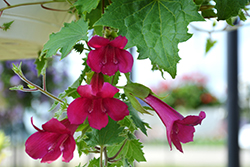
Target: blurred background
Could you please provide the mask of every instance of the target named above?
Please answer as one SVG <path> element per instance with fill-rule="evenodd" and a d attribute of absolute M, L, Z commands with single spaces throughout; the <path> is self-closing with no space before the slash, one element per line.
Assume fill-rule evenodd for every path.
<path fill-rule="evenodd" d="M 186 42 L 179 44 L 179 54 L 181 59 L 177 66 L 177 77 L 173 80 L 168 73 L 164 73 L 164 79 L 159 71 L 151 72 L 151 64 L 149 60 L 135 60 L 132 75 L 133 82 L 141 83 L 151 88 L 153 92 L 162 97 L 165 97 L 164 101 L 184 115 L 197 114 L 201 111 L 205 111 L 207 115 L 201 126 L 196 126 L 196 131 L 194 137 L 194 142 L 183 144 L 184 155 L 174 148 L 171 152 L 167 142 L 166 135 L 166 130 L 158 116 L 140 115 L 144 121 L 149 123 L 151 127 L 148 131 L 148 137 L 137 131 L 137 135 L 144 144 L 144 151 L 147 162 L 135 164 L 135 166 L 142 167 L 226 167 L 228 162 L 227 157 L 227 111 L 226 107 L 227 93 L 227 31 L 218 31 L 225 27 L 225 23 L 218 23 L 216 27 L 212 27 L 211 21 L 206 23 L 193 23 L 189 28 L 190 33 L 193 33 L 193 37 Z M 39 127 L 53 116 L 54 112 L 47 112 L 53 102 L 45 96 L 40 93 L 24 93 L 9 90 L 9 87 L 21 84 L 20 79 L 11 71 L 12 63 L 16 64 L 21 61 L 1 61 L 0 66 L 0 164 L 1 167 L 52 166 L 77 166 L 80 161 L 82 165 L 86 163 L 89 157 L 83 155 L 79 158 L 77 151 L 72 161 L 69 164 L 61 163 L 61 157 L 55 163 L 49 164 L 40 164 L 40 160 L 34 160 L 25 154 L 24 144 L 25 140 L 35 131 L 30 122 L 30 117 L 34 117 L 34 124 Z M 238 75 L 239 87 L 240 129 L 239 134 L 240 162 L 242 167 L 250 167 L 250 75 L 250 59 L 249 55 L 250 31 L 249 23 L 245 22 L 246 25 L 238 29 L 239 35 L 239 71 Z M 56 57 L 49 63 L 54 65 L 47 69 L 48 90 L 56 96 L 75 81 L 80 74 L 82 69 L 81 64 L 84 62 L 80 59 L 86 54 L 79 54 L 72 52 L 67 58 L 59 61 L 59 57 Z M 37 74 L 35 70 L 34 60 L 23 60 L 23 71 L 26 77 L 41 86 L 41 78 L 37 78 Z M 207 38 L 217 41 L 212 49 L 205 54 Z M 203 30 L 214 30 L 214 33 L 209 33 L 199 30 L 199 32 L 196 27 Z M 135 58 L 137 57 L 136 48 L 132 50 Z M 124 85 L 126 80 L 122 78 L 119 84 Z"/>

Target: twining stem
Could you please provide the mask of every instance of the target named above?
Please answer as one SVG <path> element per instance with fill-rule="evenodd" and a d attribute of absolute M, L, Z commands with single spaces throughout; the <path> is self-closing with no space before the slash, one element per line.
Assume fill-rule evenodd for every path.
<path fill-rule="evenodd" d="M 5 0 L 4 1 L 7 5 L 8 6 L 12 6 Z"/>
<path fill-rule="evenodd" d="M 48 91 L 43 88 L 42 88 L 35 84 L 29 81 L 24 75 L 17 73 L 16 73 L 20 78 L 22 80 L 28 84 L 36 88 L 34 89 L 30 89 L 29 91 L 40 91 L 41 92 L 47 96 L 61 103 L 64 103 L 64 101 L 63 101 L 52 94 L 48 92 Z M 29 89 L 25 89 L 22 91 L 27 92 L 28 92 L 28 90 Z"/>
<path fill-rule="evenodd" d="M 4 10 L 13 8 L 22 6 L 37 5 L 39 4 L 40 5 L 51 3 L 59 2 L 61 1 L 43 1 L 39 2 L 36 2 L 24 3 L 13 5 L 8 6 L 3 8 L 0 8 L 0 11 L 4 11 Z"/>
<path fill-rule="evenodd" d="M 42 4 L 41 3 L 41 7 L 44 9 L 51 10 L 52 11 L 56 11 L 63 12 L 70 11 L 66 9 L 67 10 L 57 9 L 47 7 Z"/>

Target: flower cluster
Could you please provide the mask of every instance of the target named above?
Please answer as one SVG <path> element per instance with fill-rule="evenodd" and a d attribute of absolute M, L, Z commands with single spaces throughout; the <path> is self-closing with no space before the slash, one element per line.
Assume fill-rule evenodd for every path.
<path fill-rule="evenodd" d="M 119 89 L 110 83 L 105 81 L 105 77 L 111 77 L 116 74 L 117 71 L 124 73 L 130 72 L 133 64 L 133 57 L 128 51 L 124 50 L 127 41 L 126 37 L 119 36 L 112 40 L 94 35 L 88 43 L 89 46 L 96 49 L 90 51 L 88 55 L 87 62 L 92 71 L 89 84 L 81 85 L 77 88 L 78 97 L 73 100 L 67 107 L 67 118 L 61 121 L 53 118 L 46 123 L 42 125 L 42 129 L 37 128 L 33 123 L 32 118 L 31 120 L 33 127 L 38 131 L 30 136 L 25 143 L 27 153 L 34 159 L 43 159 L 40 161 L 49 163 L 57 159 L 62 154 L 62 158 L 64 162 L 69 162 L 72 158 L 76 143 L 73 137 L 74 134 L 79 125 L 83 124 L 87 124 L 96 130 L 100 130 L 108 125 L 109 117 L 115 121 L 120 121 L 130 114 L 127 104 L 115 96 L 119 91 Z M 135 109 L 143 110 L 139 103 L 136 103 L 136 97 L 140 98 L 153 108 L 160 118 L 166 127 L 167 133 L 167 139 L 171 149 L 172 149 L 172 142 L 180 152 L 183 152 L 181 144 L 193 141 L 194 126 L 200 124 L 206 115 L 203 111 L 197 116 L 190 116 L 184 117 L 164 102 L 154 96 L 150 89 L 138 84 L 132 83 L 130 80 L 124 88 L 124 91 L 132 105 Z M 118 155 L 125 143 L 124 143 L 116 155 Z"/>
<path fill-rule="evenodd" d="M 68 162 L 72 159 L 75 146 L 75 142 L 73 138 L 73 135 L 77 127 L 87 119 L 89 124 L 91 127 L 99 130 L 105 127 L 108 123 L 108 116 L 116 121 L 122 120 L 125 116 L 129 115 L 128 107 L 125 103 L 118 99 L 114 98 L 114 95 L 119 92 L 119 89 L 104 81 L 103 73 L 109 76 L 114 75 L 118 70 L 121 72 L 126 73 L 131 71 L 133 63 L 133 57 L 129 52 L 123 49 L 127 42 L 126 37 L 119 36 L 111 41 L 105 38 L 97 36 L 94 36 L 88 43 L 88 45 L 96 49 L 89 52 L 87 63 L 94 72 L 91 81 L 89 85 L 81 85 L 76 89 L 80 96 L 81 97 L 75 99 L 68 107 L 67 110 L 68 119 L 64 120 L 60 122 L 53 118 L 43 125 L 43 130 L 41 130 L 32 124 L 38 132 L 30 136 L 26 142 L 26 152 L 34 159 L 42 158 L 41 162 L 45 162 L 49 163 L 55 160 L 63 153 L 63 161 Z M 42 141 L 37 139 L 42 138 Z"/>

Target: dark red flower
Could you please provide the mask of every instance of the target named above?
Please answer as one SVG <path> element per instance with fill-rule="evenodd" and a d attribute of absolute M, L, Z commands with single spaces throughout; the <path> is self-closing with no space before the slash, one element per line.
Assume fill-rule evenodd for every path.
<path fill-rule="evenodd" d="M 109 39 L 98 36 L 93 36 L 89 42 L 88 43 L 89 46 L 95 48 L 95 50 L 90 51 L 88 55 L 87 63 L 93 71 L 98 73 L 102 72 L 103 74 L 111 76 L 115 74 L 118 70 L 123 73 L 126 73 L 131 71 L 133 63 L 133 58 L 131 54 L 127 51 L 123 49 L 126 45 L 127 41 L 126 37 L 119 36 L 114 39 L 114 40 L 110 41 Z"/>
<path fill-rule="evenodd" d="M 173 143 L 178 150 L 182 152 L 183 152 L 182 148 L 181 143 L 185 143 L 193 141 L 193 134 L 195 131 L 194 125 L 201 124 L 202 121 L 206 116 L 205 112 L 201 111 L 199 115 L 200 116 L 192 116 L 192 115 L 185 117 L 183 116 L 171 107 L 165 103 L 161 100 L 150 94 L 143 100 L 152 107 L 156 112 L 166 127 L 167 133 L 167 137 L 171 150 L 172 148 L 171 142 L 172 143 Z"/>
<path fill-rule="evenodd" d="M 84 122 L 87 117 L 88 119 L 89 125 L 94 128 L 99 129 L 99 130 L 104 127 L 108 124 L 108 116 L 110 116 L 113 120 L 118 121 L 123 119 L 127 115 L 129 115 L 128 107 L 125 103 L 118 99 L 112 97 L 120 90 L 105 81 L 103 84 L 103 78 L 102 74 L 95 73 L 91 81 L 91 85 L 84 85 L 78 87 L 77 91 L 81 97 L 75 99 L 69 106 L 67 110 L 67 114 L 70 122 L 74 124 L 80 124 Z"/>
<path fill-rule="evenodd" d="M 55 161 L 63 152 L 62 161 L 67 162 L 69 162 L 73 157 L 73 153 L 75 149 L 75 141 L 73 137 L 73 135 L 78 126 L 79 125 L 70 124 L 70 123 L 67 118 L 59 122 L 57 119 L 53 118 L 46 123 L 42 125 L 42 129 L 37 128 L 33 123 L 33 119 L 31 117 L 31 122 L 33 126 L 38 132 L 35 133 L 30 136 L 27 140 L 25 144 L 26 148 L 25 150 L 27 154 L 31 157 L 35 159 L 42 159 L 41 162 L 44 163 L 50 163 L 54 161 Z"/>

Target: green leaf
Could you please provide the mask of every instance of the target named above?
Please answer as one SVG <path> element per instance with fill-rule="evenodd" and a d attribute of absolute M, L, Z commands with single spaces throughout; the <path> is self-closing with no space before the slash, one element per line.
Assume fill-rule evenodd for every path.
<path fill-rule="evenodd" d="M 74 46 L 75 51 L 81 54 L 83 52 L 84 48 L 84 44 L 80 43 L 78 43 L 75 45 Z"/>
<path fill-rule="evenodd" d="M 89 27 L 90 29 L 94 28 L 94 34 L 96 34 L 100 36 L 102 36 L 103 26 L 94 26 L 94 23 L 102 17 L 102 8 L 101 10 L 102 6 L 100 2 L 98 6 L 96 7 L 98 8 L 93 9 L 90 13 L 86 13 L 85 18 L 85 19 L 89 21 Z"/>
<path fill-rule="evenodd" d="M 214 11 L 213 9 L 210 9 L 202 11 L 202 16 L 205 18 L 212 18 L 217 17 L 217 15 Z"/>
<path fill-rule="evenodd" d="M 65 92 L 66 94 L 65 95 L 69 97 L 73 97 L 75 99 L 81 96 L 79 94 L 77 91 L 77 88 L 68 87 L 67 91 L 66 89 Z"/>
<path fill-rule="evenodd" d="M 124 146 L 119 155 L 116 159 L 117 159 L 121 156 L 125 157 L 128 161 L 130 165 L 133 165 L 134 160 L 138 161 L 136 162 L 146 161 L 144 154 L 142 150 L 143 146 L 142 145 L 139 141 L 139 139 L 134 139 L 130 140 L 127 140 L 126 144 Z M 123 143 L 123 142 L 118 145 L 111 146 L 107 147 L 108 151 L 108 156 L 111 157 L 115 155 L 121 147 Z"/>
<path fill-rule="evenodd" d="M 64 103 L 60 103 L 60 107 L 56 113 L 55 111 L 54 118 L 55 116 L 58 120 L 62 114 L 67 111 L 68 106 L 66 98 Z"/>
<path fill-rule="evenodd" d="M 8 31 L 6 30 L 10 29 L 10 27 L 14 21 L 10 21 L 12 22 L 2 23 L 4 24 L 0 27 L 5 31 Z"/>
<path fill-rule="evenodd" d="M 137 127 L 146 135 L 147 135 L 147 131 L 146 127 L 150 128 L 150 127 L 146 122 L 142 121 L 137 112 L 132 106 L 131 103 L 127 103 L 129 102 L 125 103 L 128 105 L 128 109 L 130 113 L 131 117 L 131 118 L 136 126 Z"/>
<path fill-rule="evenodd" d="M 11 90 L 23 90 L 23 85 L 20 85 L 16 86 L 9 88 Z"/>
<path fill-rule="evenodd" d="M 42 55 L 46 53 L 46 58 L 51 57 L 56 54 L 56 52 L 60 49 L 61 54 L 61 59 L 62 59 L 67 56 L 77 42 L 81 40 L 88 40 L 87 34 L 88 28 L 88 23 L 84 21 L 84 18 L 82 18 L 76 22 L 66 23 L 65 23 L 63 28 L 58 32 L 56 33 L 52 33 L 49 37 L 49 41 L 45 44 L 43 49 L 40 55 L 42 56 Z"/>
<path fill-rule="evenodd" d="M 137 83 L 129 83 L 124 87 L 124 91 L 128 93 L 130 93 L 139 98 L 143 99 L 147 97 L 151 92 L 151 90 L 147 87 L 141 84 Z"/>
<path fill-rule="evenodd" d="M 204 21 L 203 17 L 198 12 L 197 6 L 194 4 L 193 0 L 178 0 L 174 1 L 154 0 L 134 1 L 136 0 L 114 0 L 110 6 L 109 5 L 103 16 L 95 25 L 101 25 L 108 26 L 119 29 L 119 34 L 127 37 L 128 41 L 126 48 L 134 46 L 138 47 L 139 59 L 144 59 L 149 58 L 153 64 L 157 64 L 161 68 L 166 71 L 174 78 L 176 75 L 176 66 L 180 59 L 178 55 L 178 44 L 187 40 L 193 35 L 187 33 L 187 27 L 191 21 Z"/>
<path fill-rule="evenodd" d="M 79 158 L 82 154 L 83 153 L 87 155 L 88 154 L 89 154 L 90 147 L 88 146 L 81 136 L 79 136 L 76 140 L 77 149 L 79 156 Z"/>
<path fill-rule="evenodd" d="M 35 62 L 38 75 L 39 76 L 42 74 L 44 74 L 46 70 L 47 64 L 47 58 L 46 60 L 45 56 L 41 56 L 41 57 L 36 59 Z"/>
<path fill-rule="evenodd" d="M 127 115 L 129 116 L 124 117 L 124 119 L 118 122 L 122 127 L 127 127 L 130 132 L 133 133 L 134 133 L 134 132 L 137 128 L 134 123 L 132 119 L 131 120 L 131 115 Z"/>
<path fill-rule="evenodd" d="M 240 20 L 244 21 L 248 20 L 247 19 L 243 11 L 241 10 L 240 9 L 239 14 Z"/>
<path fill-rule="evenodd" d="M 88 166 L 86 166 L 86 167 L 99 167 L 99 163 L 100 163 L 100 158 L 97 158 L 97 159 L 95 157 L 89 161 L 89 163 Z M 85 167 L 85 166 L 84 167 Z"/>
<path fill-rule="evenodd" d="M 109 122 L 107 126 L 106 127 L 101 129 L 101 130 L 94 129 L 93 128 L 91 132 L 87 132 L 86 135 L 88 138 L 84 140 L 89 146 L 93 146 L 100 145 L 102 146 L 106 145 L 110 145 L 119 143 L 124 140 L 124 137 L 118 135 L 123 131 L 124 128 L 122 127 L 115 121 L 110 118 L 109 117 Z"/>
<path fill-rule="evenodd" d="M 125 92 L 125 94 L 128 98 L 128 100 L 129 100 L 131 104 L 134 108 L 135 109 L 141 113 L 143 114 L 147 114 L 151 115 L 151 113 L 144 109 L 138 100 L 133 94 Z"/>
<path fill-rule="evenodd" d="M 81 12 L 80 13 L 88 12 L 88 14 L 91 10 L 96 8 L 100 0 L 77 0 L 74 4 L 74 5 L 76 8 L 77 9 Z"/>
<path fill-rule="evenodd" d="M 238 15 L 240 10 L 245 8 L 246 5 L 249 4 L 250 1 L 248 0 L 217 0 L 215 8 L 217 9 L 218 20 L 225 20 Z"/>
<path fill-rule="evenodd" d="M 214 46 L 217 41 L 214 41 L 210 38 L 207 39 L 206 48 L 206 52 L 207 54 L 209 50 Z"/>

